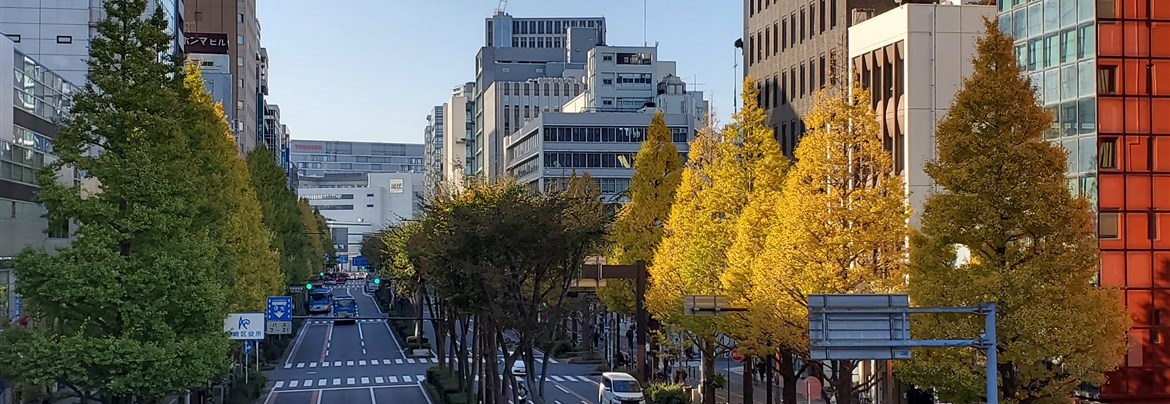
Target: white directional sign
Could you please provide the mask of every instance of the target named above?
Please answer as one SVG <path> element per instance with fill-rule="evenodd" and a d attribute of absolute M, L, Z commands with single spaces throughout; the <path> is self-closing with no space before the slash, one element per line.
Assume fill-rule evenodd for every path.
<path fill-rule="evenodd" d="M 292 321 L 268 321 L 267 323 L 266 330 L 267 334 L 276 335 L 285 335 L 292 334 Z"/>
<path fill-rule="evenodd" d="M 224 322 L 224 332 L 230 334 L 230 339 L 237 340 L 256 340 L 265 338 L 265 313 L 259 312 L 245 312 L 243 313 L 230 313 Z"/>

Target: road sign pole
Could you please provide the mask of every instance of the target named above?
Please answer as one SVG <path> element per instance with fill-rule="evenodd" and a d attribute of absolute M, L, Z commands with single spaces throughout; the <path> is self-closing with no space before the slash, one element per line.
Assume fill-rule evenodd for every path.
<path fill-rule="evenodd" d="M 985 317 L 985 342 L 987 345 L 986 363 L 987 362 L 986 376 L 987 390 L 987 404 L 998 404 L 997 363 L 996 307 L 995 302 L 988 302 L 984 305 L 986 310 Z"/>

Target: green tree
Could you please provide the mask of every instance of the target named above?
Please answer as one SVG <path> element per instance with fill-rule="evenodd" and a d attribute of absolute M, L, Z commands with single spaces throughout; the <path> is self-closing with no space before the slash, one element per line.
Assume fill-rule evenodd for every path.
<path fill-rule="evenodd" d="M 905 289 L 905 240 L 909 233 L 901 176 L 891 174 L 892 158 L 883 148 L 875 113 L 870 109 L 868 92 L 855 84 L 851 89 L 818 92 L 813 108 L 804 119 L 809 130 L 796 149 L 797 162 L 788 175 L 782 201 L 784 213 L 769 231 L 764 252 L 760 257 L 756 294 L 775 318 L 773 335 L 787 338 L 783 345 L 808 350 L 806 298 L 810 294 L 894 293 Z M 826 385 L 840 403 L 857 402 L 852 374 L 857 361 L 837 361 L 831 367 Z"/>
<path fill-rule="evenodd" d="M 630 201 L 620 207 L 612 231 L 613 242 L 610 257 L 614 262 L 627 264 L 642 260 L 649 265 L 652 261 L 654 252 L 663 236 L 665 223 L 681 179 L 682 161 L 662 112 L 658 111 L 654 116 L 648 129 L 648 134 L 635 158 L 634 171 L 628 191 Z M 610 310 L 628 315 L 634 315 L 634 284 L 628 280 L 609 279 L 605 287 L 599 288 L 597 292 L 600 299 Z"/>
<path fill-rule="evenodd" d="M 1086 200 L 1072 197 L 1064 183 L 1065 151 L 1058 145 L 1041 139 L 1053 118 L 1038 102 L 1029 80 L 1022 76 L 1012 52 L 1012 39 L 1001 32 L 993 21 L 985 21 L 986 36 L 979 40 L 973 74 L 966 80 L 936 133 L 938 160 L 927 163 L 926 171 L 942 189 L 928 198 L 924 206 L 921 232 L 913 237 L 910 264 L 910 294 L 915 304 L 930 306 L 966 306 L 988 301 L 997 302 L 998 370 L 1003 403 L 1066 402 L 1081 382 L 1100 384 L 1119 363 L 1125 351 L 1128 321 L 1117 290 L 1092 286 L 1099 267 L 1097 240 L 1090 206 Z M 963 402 L 977 401 L 984 397 L 984 351 L 971 348 L 915 349 L 913 359 L 897 370 L 902 377 L 923 387 L 934 388 L 944 400 Z M 950 315 L 916 319 L 913 325 L 916 338 L 970 338 L 980 334 L 984 322 L 979 317 Z"/>
<path fill-rule="evenodd" d="M 299 197 L 297 204 L 305 231 L 307 243 L 309 247 L 304 255 L 304 259 L 308 261 L 310 276 L 325 267 L 327 263 L 333 263 L 334 249 L 329 228 L 321 216 L 318 209 L 310 205 L 307 199 Z"/>
<path fill-rule="evenodd" d="M 188 159 L 197 169 L 202 180 L 197 183 L 203 188 L 196 202 L 200 210 L 199 218 L 207 230 L 218 239 L 221 252 L 214 257 L 231 270 L 229 310 L 234 312 L 263 310 L 267 296 L 283 293 L 284 275 L 280 272 L 278 256 L 270 246 L 271 232 L 262 224 L 260 206 L 245 163 L 240 157 L 221 104 L 215 104 L 206 89 L 198 65 L 188 61 L 184 81 L 188 93 L 187 108 L 191 111 L 187 114 L 191 154 Z"/>
<path fill-rule="evenodd" d="M 51 255 L 42 250 L 26 250 L 16 258 L 15 273 L 26 311 L 39 322 L 33 331 L 21 332 L 0 347 L 0 362 L 24 383 L 35 385 L 64 385 L 82 399 L 97 398 L 105 402 L 130 402 L 136 399 L 156 399 L 209 385 L 226 374 L 230 366 L 229 343 L 221 328 L 229 306 L 226 294 L 230 272 L 213 259 L 220 251 L 217 238 L 208 232 L 200 216 L 201 177 L 190 170 L 191 138 L 187 124 L 187 95 L 178 58 L 159 58 L 170 51 L 171 37 L 165 32 L 166 22 L 161 12 L 142 18 L 147 6 L 143 0 L 108 0 L 103 4 L 107 18 L 97 25 L 98 36 L 90 43 L 89 82 L 73 99 L 73 105 L 54 142 L 58 159 L 39 172 L 40 194 L 51 223 L 76 222 L 74 244 Z M 66 166 L 83 170 L 88 182 L 100 182 L 100 188 L 84 190 L 57 182 L 57 173 Z"/>
<path fill-rule="evenodd" d="M 312 263 L 309 256 L 312 247 L 310 237 L 317 237 L 307 233 L 302 211 L 298 204 L 298 199 L 294 191 L 287 186 L 288 181 L 285 172 L 275 161 L 273 154 L 265 148 L 259 147 L 247 154 L 246 163 L 251 176 L 252 185 L 260 202 L 263 221 L 264 225 L 273 232 L 272 244 L 280 255 L 280 267 L 288 284 L 303 282 L 320 269 L 311 267 Z"/>

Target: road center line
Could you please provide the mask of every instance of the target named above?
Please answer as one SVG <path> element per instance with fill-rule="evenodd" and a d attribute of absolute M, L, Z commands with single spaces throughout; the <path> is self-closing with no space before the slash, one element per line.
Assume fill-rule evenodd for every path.
<path fill-rule="evenodd" d="M 368 388 L 371 400 L 371 403 L 377 404 L 377 400 L 375 396 L 373 388 Z"/>
<path fill-rule="evenodd" d="M 357 321 L 356 325 L 358 329 L 359 333 L 359 339 L 364 341 L 364 334 L 361 327 L 361 323 Z"/>
<path fill-rule="evenodd" d="M 320 361 L 324 361 L 324 360 L 327 355 L 330 341 L 331 341 L 334 324 L 331 321 L 328 326 L 328 330 L 324 341 L 322 353 L 320 357 Z"/>
<path fill-rule="evenodd" d="M 309 321 L 305 321 L 303 324 L 294 344 L 292 351 L 286 359 L 285 365 L 290 365 L 292 362 L 292 360 L 304 339 L 304 335 L 307 334 L 307 330 L 311 324 Z"/>

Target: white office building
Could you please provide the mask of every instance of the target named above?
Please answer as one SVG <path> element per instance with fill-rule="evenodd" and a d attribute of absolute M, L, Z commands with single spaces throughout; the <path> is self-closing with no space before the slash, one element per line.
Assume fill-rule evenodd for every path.
<path fill-rule="evenodd" d="M 655 112 L 661 110 L 679 153 L 684 156 L 708 109 L 701 92 L 688 92 L 685 83 L 675 76 L 675 62 L 657 60 L 657 49 L 653 47 L 596 46 L 589 51 L 585 78 L 588 89 L 562 105 L 558 110 L 547 111 L 527 121 L 505 139 L 507 174 L 536 189 L 545 190 L 565 186 L 567 177 L 588 172 L 597 181 L 605 200 L 610 203 L 619 203 L 627 200 L 624 195 L 633 173 L 633 163 Z"/>
<path fill-rule="evenodd" d="M 360 247 L 363 236 L 417 217 L 424 188 L 424 174 L 420 172 L 404 173 L 365 173 L 327 174 L 321 177 L 300 178 L 298 196 L 304 198 L 325 217 L 333 237 L 337 255 L 349 258 L 360 255 Z"/>
<path fill-rule="evenodd" d="M 461 189 L 467 176 L 472 175 L 468 154 L 475 132 L 474 106 L 475 90 L 475 82 L 468 82 L 454 88 L 449 102 L 443 105 L 444 131 L 443 137 L 444 141 L 441 152 L 442 166 L 442 179 L 446 187 L 451 190 Z"/>
<path fill-rule="evenodd" d="M 944 117 L 962 83 L 975 70 L 971 62 L 976 52 L 976 40 L 984 34 L 983 18 L 994 18 L 996 6 L 939 4 L 906 4 L 849 28 L 849 53 L 851 74 L 861 79 L 864 86 L 870 89 L 873 107 L 877 113 L 885 142 L 894 160 L 894 171 L 904 176 L 905 191 L 912 210 L 911 225 L 918 226 L 924 201 L 934 189 L 933 182 L 924 170 L 925 163 L 936 158 L 935 127 Z"/>

